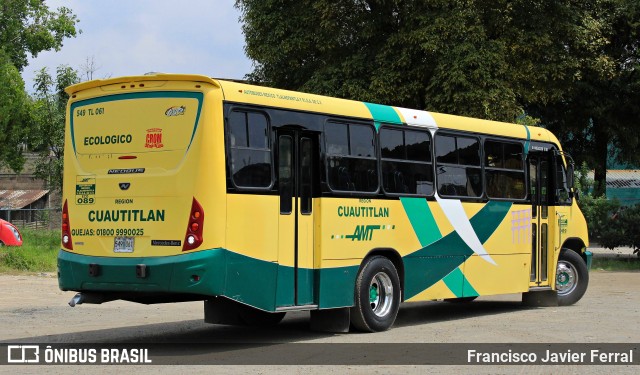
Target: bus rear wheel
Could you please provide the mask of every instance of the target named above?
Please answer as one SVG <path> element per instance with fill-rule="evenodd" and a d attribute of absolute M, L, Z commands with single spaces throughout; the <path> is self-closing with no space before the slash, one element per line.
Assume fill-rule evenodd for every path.
<path fill-rule="evenodd" d="M 356 330 L 367 332 L 377 332 L 389 329 L 393 324 L 396 318 L 401 298 L 400 282 L 396 268 L 390 260 L 382 256 L 374 256 L 366 261 L 358 275 L 355 287 L 355 304 L 351 309 L 351 324 Z"/>
<path fill-rule="evenodd" d="M 588 270 L 585 261 L 577 253 L 569 249 L 563 248 L 560 253 L 556 272 L 556 287 L 558 299 L 558 305 L 563 306 L 571 305 L 580 300 L 586 291 L 589 280 Z"/>

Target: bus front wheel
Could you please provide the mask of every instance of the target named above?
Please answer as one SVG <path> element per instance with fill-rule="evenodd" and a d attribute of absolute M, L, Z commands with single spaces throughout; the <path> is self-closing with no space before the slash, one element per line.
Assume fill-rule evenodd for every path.
<path fill-rule="evenodd" d="M 355 304 L 351 309 L 351 323 L 356 330 L 367 332 L 377 332 L 389 329 L 393 324 L 396 318 L 399 307 L 401 294 L 400 284 L 397 270 L 390 260 L 382 256 L 374 256 L 365 262 L 358 275 L 355 287 Z"/>
<path fill-rule="evenodd" d="M 586 291 L 589 280 L 589 275 L 585 261 L 575 252 L 569 249 L 563 248 L 560 253 L 556 273 L 556 287 L 558 299 L 558 305 L 563 306 L 571 305 L 580 300 Z"/>

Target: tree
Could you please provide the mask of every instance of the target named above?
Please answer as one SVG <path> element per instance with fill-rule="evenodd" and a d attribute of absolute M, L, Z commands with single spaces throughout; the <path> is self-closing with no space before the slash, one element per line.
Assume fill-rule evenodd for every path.
<path fill-rule="evenodd" d="M 30 101 L 24 90 L 24 82 L 17 68 L 13 65 L 5 54 L 0 49 L 0 164 L 5 163 L 14 170 L 17 171 L 21 169 L 24 163 L 22 143 L 24 142 L 26 134 L 26 128 L 25 124 L 29 124 L 29 111 Z"/>
<path fill-rule="evenodd" d="M 640 146 L 640 4 L 634 0 L 607 0 L 598 2 L 599 7 L 593 11 L 602 27 L 600 36 L 604 42 L 593 54 L 591 58 L 592 63 L 581 66 L 576 80 L 566 91 L 563 100 L 532 108 L 549 128 L 559 134 L 560 138 L 578 159 L 587 161 L 591 167 L 595 169 L 595 195 L 600 196 L 605 194 L 607 161 L 612 150 L 617 150 L 617 158 L 619 162 L 640 165 L 640 155 L 637 151 Z"/>
<path fill-rule="evenodd" d="M 80 65 L 79 71 L 81 74 L 81 79 L 84 81 L 88 81 L 96 79 L 94 76 L 98 70 L 99 70 L 103 67 L 95 61 L 95 56 L 89 56 L 85 58 L 85 62 Z M 106 79 L 111 78 L 111 74 L 106 74 L 108 75 L 104 75 L 99 79 Z"/>
<path fill-rule="evenodd" d="M 496 1 L 466 0 L 323 0 L 290 2 L 277 0 L 237 0 L 236 5 L 241 10 L 248 56 L 255 61 L 255 70 L 247 78 L 257 82 L 280 87 L 369 101 L 491 119 L 513 121 L 530 101 L 545 103 L 562 98 L 566 86 L 573 81 L 578 70 L 592 49 L 601 47 L 600 26 L 593 18 L 589 10 L 597 0 L 551 2 L 543 0 Z"/>
<path fill-rule="evenodd" d="M 27 64 L 27 53 L 35 57 L 39 52 L 52 49 L 59 50 L 62 46 L 63 39 L 77 35 L 76 25 L 79 21 L 68 8 L 62 7 L 52 12 L 42 0 L 0 0 L 0 164 L 7 164 L 16 172 L 21 171 L 24 164 L 24 159 L 22 155 L 22 147 L 27 142 L 28 128 L 30 124 L 30 101 L 25 91 L 24 82 L 19 74 Z"/>
<path fill-rule="evenodd" d="M 61 7 L 54 11 L 50 10 L 43 0 L 0 0 L 0 45 L 16 68 L 20 71 L 28 64 L 27 53 L 35 57 L 39 52 L 53 49 L 57 51 L 62 47 L 64 38 L 75 37 L 77 33 L 76 25 L 79 21 L 69 8 Z"/>
<path fill-rule="evenodd" d="M 35 89 L 33 110 L 34 124 L 30 138 L 31 145 L 34 149 L 39 150 L 40 157 L 36 165 L 36 176 L 46 181 L 49 187 L 60 190 L 62 189 L 62 182 L 66 105 L 69 98 L 64 90 L 67 86 L 80 82 L 79 73 L 71 68 L 63 65 L 58 67 L 55 78 L 50 75 L 45 67 L 40 70 L 35 79 L 34 89 Z"/>

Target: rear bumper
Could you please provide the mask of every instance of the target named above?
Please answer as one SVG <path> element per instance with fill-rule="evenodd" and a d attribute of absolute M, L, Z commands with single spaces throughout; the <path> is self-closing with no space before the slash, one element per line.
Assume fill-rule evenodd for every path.
<path fill-rule="evenodd" d="M 58 256 L 58 280 L 60 289 L 64 291 L 70 290 L 84 292 L 130 292 L 184 294 L 213 296 L 222 294 L 225 268 L 225 251 L 221 249 L 211 249 L 172 256 L 162 257 L 128 258 L 100 257 L 82 255 L 60 250 Z M 144 270 L 141 275 L 140 268 Z"/>

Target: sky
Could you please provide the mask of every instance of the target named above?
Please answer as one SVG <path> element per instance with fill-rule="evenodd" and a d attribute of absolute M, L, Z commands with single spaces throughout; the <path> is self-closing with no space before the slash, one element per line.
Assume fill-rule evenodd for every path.
<path fill-rule="evenodd" d="M 27 90 L 31 93 L 36 72 L 45 67 L 53 74 L 61 63 L 78 70 L 90 59 L 98 67 L 93 78 L 102 78 L 143 74 L 149 72 L 203 74 L 211 77 L 241 79 L 252 70 L 252 63 L 244 53 L 244 38 L 239 20 L 240 13 L 233 5 L 235 0 L 184 0 L 180 1 L 158 0 L 45 0 L 51 10 L 63 6 L 70 8 L 80 21 L 76 27 L 83 31 L 74 38 L 65 39 L 61 51 L 46 51 L 31 59 L 22 74 Z"/>

